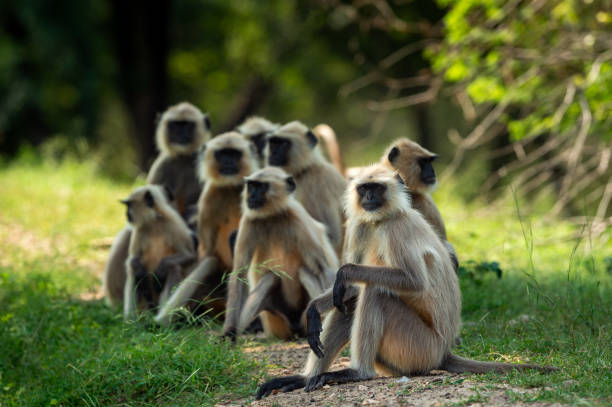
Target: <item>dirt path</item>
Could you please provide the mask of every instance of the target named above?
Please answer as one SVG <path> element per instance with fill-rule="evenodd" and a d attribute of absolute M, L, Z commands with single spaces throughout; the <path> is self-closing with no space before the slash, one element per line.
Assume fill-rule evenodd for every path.
<path fill-rule="evenodd" d="M 299 390 L 288 393 L 277 393 L 257 402 L 253 397 L 245 399 L 233 399 L 229 397 L 221 401 L 217 406 L 310 406 L 444 406 L 460 405 L 483 406 L 556 406 L 561 404 L 541 403 L 523 403 L 515 400 L 512 394 L 537 392 L 537 389 L 529 389 L 515 388 L 503 383 L 496 384 L 482 383 L 470 380 L 469 376 L 452 374 L 441 371 L 434 371 L 427 376 L 404 378 L 395 378 L 389 377 L 338 386 L 325 386 L 321 390 L 310 393 Z M 295 374 L 302 369 L 308 352 L 308 345 L 304 342 L 264 345 L 244 346 L 243 351 L 265 365 L 270 376 Z M 349 357 L 339 357 L 331 370 L 348 367 Z"/>

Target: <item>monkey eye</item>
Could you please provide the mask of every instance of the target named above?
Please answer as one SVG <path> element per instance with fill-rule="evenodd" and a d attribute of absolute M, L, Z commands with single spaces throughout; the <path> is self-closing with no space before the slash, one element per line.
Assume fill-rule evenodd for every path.
<path fill-rule="evenodd" d="M 366 193 L 367 189 L 368 188 L 364 185 L 358 185 L 357 187 L 357 191 L 360 196 L 362 196 Z"/>

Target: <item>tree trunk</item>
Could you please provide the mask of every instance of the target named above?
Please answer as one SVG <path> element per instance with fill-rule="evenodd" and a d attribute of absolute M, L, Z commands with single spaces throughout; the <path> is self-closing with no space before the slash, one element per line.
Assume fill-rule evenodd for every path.
<path fill-rule="evenodd" d="M 139 151 L 139 166 L 145 172 L 156 154 L 154 136 L 156 115 L 167 107 L 167 59 L 169 51 L 169 43 L 170 1 L 158 0 L 112 0 L 113 28 L 118 65 L 118 82 L 120 91 L 131 118 L 131 130 Z"/>

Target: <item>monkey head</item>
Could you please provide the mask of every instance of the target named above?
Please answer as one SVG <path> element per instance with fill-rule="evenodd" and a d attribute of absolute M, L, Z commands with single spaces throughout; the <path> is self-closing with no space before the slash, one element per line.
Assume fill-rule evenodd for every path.
<path fill-rule="evenodd" d="M 262 117 L 253 116 L 246 120 L 236 128 L 236 131 L 245 136 L 256 147 L 258 156 L 263 158 L 265 145 L 266 145 L 266 138 L 280 127 L 280 125 L 273 123 Z"/>
<path fill-rule="evenodd" d="M 294 121 L 282 126 L 268 137 L 265 150 L 266 163 L 271 166 L 280 167 L 290 174 L 296 174 L 306 169 L 313 164 L 315 160 L 323 158 L 317 148 L 318 140 L 316 136 L 309 128 L 299 121 Z"/>
<path fill-rule="evenodd" d="M 347 189 L 345 199 L 345 208 L 348 218 L 355 217 L 368 222 L 375 222 L 393 215 L 399 211 L 403 211 L 411 207 L 410 195 L 407 192 L 403 180 L 394 172 L 387 167 L 382 165 L 373 165 L 364 168 L 352 179 Z"/>
<path fill-rule="evenodd" d="M 432 163 L 438 156 L 418 144 L 405 138 L 401 138 L 393 143 L 386 151 L 381 161 L 395 170 L 397 170 L 409 189 L 416 192 L 425 192 L 433 190 L 437 184 L 435 172 Z"/>
<path fill-rule="evenodd" d="M 242 206 L 243 214 L 251 218 L 266 217 L 282 212 L 288 208 L 293 192 L 296 188 L 296 184 L 293 178 L 280 168 L 274 167 L 266 167 L 245 178 L 245 184 L 242 196 Z"/>
<path fill-rule="evenodd" d="M 198 160 L 198 171 L 200 179 L 207 182 L 212 182 L 218 185 L 242 185 L 244 177 L 250 174 L 258 169 L 255 147 L 239 133 L 235 132 L 227 132 L 215 137 L 211 140 L 202 146 Z"/>
<path fill-rule="evenodd" d="M 169 107 L 161 116 L 156 129 L 156 141 L 158 149 L 163 152 L 170 155 L 185 155 L 197 152 L 201 145 L 210 139 L 210 122 L 208 114 L 204 114 L 195 106 L 187 102 L 183 102 L 176 105 Z"/>
<path fill-rule="evenodd" d="M 169 205 L 173 198 L 170 190 L 163 186 L 151 184 L 137 188 L 125 199 L 119 201 L 126 206 L 126 214 L 128 222 L 134 226 L 141 226 L 154 221 L 160 217 L 164 212 L 168 211 Z"/>

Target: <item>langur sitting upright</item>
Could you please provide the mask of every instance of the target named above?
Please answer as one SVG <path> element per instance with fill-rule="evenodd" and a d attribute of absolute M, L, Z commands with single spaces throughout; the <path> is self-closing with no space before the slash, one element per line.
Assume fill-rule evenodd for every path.
<path fill-rule="evenodd" d="M 124 294 L 124 315 L 126 319 L 134 317 L 137 309 L 152 309 L 163 303 L 169 298 L 171 289 L 183 279 L 188 269 L 197 260 L 195 242 L 189 229 L 178 213 L 170 204 L 165 195 L 163 186 L 149 185 L 135 189 L 127 199 L 120 201 L 126 205 L 128 221 L 132 227 L 128 258 L 126 262 L 127 273 Z"/>
<path fill-rule="evenodd" d="M 451 256 L 455 269 L 459 268 L 455 249 L 448 241 L 443 220 L 430 194 L 437 184 L 436 175 L 432 163 L 438 156 L 418 144 L 402 137 L 391 144 L 381 159 L 381 163 L 398 172 L 408 189 L 412 198 L 412 207 L 421 213 L 434 229 L 447 248 Z"/>
<path fill-rule="evenodd" d="M 207 181 L 198 202 L 198 215 L 197 226 L 199 241 L 198 253 L 202 261 L 179 286 L 166 305 L 155 318 L 159 324 L 169 324 L 172 312 L 190 302 L 200 303 L 204 301 L 209 301 L 204 308 L 211 309 L 218 314 L 225 310 L 225 276 L 232 268 L 232 255 L 229 242 L 230 235 L 238 226 L 241 214 L 240 201 L 244 177 L 258 169 L 255 147 L 240 134 L 236 132 L 228 132 L 214 138 L 202 147 L 198 165 L 200 178 Z"/>
<path fill-rule="evenodd" d="M 293 195 L 296 185 L 294 179 L 279 168 L 267 167 L 245 178 L 242 202 L 242 216 L 236 242 L 233 272 L 230 280 L 224 334 L 233 338 L 240 333 L 261 313 L 264 332 L 268 335 L 287 339 L 294 334 L 304 334 L 303 314 L 309 301 L 324 292 L 333 282 L 338 263 L 335 252 L 327 236 L 324 225 L 313 219 Z M 250 290 L 247 296 L 245 278 L 248 278 Z"/>
<path fill-rule="evenodd" d="M 457 373 L 506 372 L 513 369 L 534 369 L 546 371 L 555 369 L 537 365 L 480 362 L 456 356 L 450 351 L 460 328 L 461 297 L 457 277 L 446 249 L 430 225 L 419 212 L 411 208 L 409 196 L 401 179 L 384 166 L 376 165 L 364 169 L 349 185 L 346 196 L 347 222 L 344 254 L 347 262 L 339 270 L 332 290 L 313 300 L 307 311 L 309 342 L 312 348 L 304 372 L 298 375 L 273 379 L 260 386 L 257 395 L 258 399 L 276 390 L 289 391 L 304 387 L 309 392 L 330 383 L 342 383 L 374 378 L 378 372 L 395 376 L 425 374 L 434 369 L 441 369 Z M 331 372 L 327 371 L 336 356 L 350 340 L 351 368 Z M 320 313 L 327 313 L 321 334 Z"/>
<path fill-rule="evenodd" d="M 332 244 L 338 251 L 341 247 L 343 236 L 342 225 L 343 221 L 342 212 L 342 195 L 346 186 L 346 181 L 334 166 L 326 161 L 317 147 L 318 139 L 316 135 L 302 123 L 298 121 L 294 121 L 282 126 L 268 137 L 267 144 L 265 148 L 266 163 L 271 166 L 280 167 L 288 173 L 293 176 L 298 186 L 295 193 L 295 197 L 314 218 L 325 225 Z"/>
<path fill-rule="evenodd" d="M 162 185 L 169 190 L 173 198 L 173 204 L 184 219 L 194 228 L 197 212 L 197 202 L 201 189 L 201 183 L 197 176 L 196 165 L 197 154 L 203 143 L 210 139 L 210 123 L 208 114 L 203 114 L 198 108 L 187 102 L 182 102 L 167 109 L 161 116 L 156 129 L 156 142 L 160 153 L 149 171 L 147 178 L 147 184 Z M 108 304 L 118 306 L 123 302 L 125 279 L 125 261 L 127 257 L 131 233 L 128 225 L 117 236 L 113 242 L 103 276 L 103 289 Z"/>

